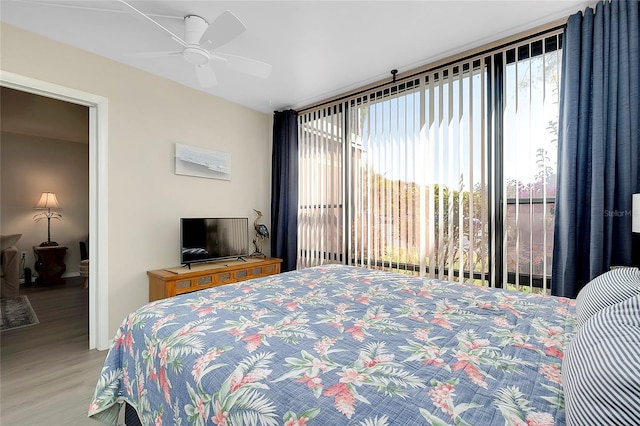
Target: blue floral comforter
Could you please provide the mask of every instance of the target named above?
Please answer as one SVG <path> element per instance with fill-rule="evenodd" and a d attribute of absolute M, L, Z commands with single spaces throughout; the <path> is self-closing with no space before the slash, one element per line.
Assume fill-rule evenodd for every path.
<path fill-rule="evenodd" d="M 574 329 L 574 300 L 531 295 L 345 266 L 329 265 L 237 283 L 150 303 L 127 316 L 118 330 L 103 367 L 89 411 L 91 417 L 115 425 L 119 403 L 125 401 L 136 409 L 143 424 L 185 425 L 347 425 L 545 425 L 564 424 L 564 402 L 560 376 L 561 358 Z"/>

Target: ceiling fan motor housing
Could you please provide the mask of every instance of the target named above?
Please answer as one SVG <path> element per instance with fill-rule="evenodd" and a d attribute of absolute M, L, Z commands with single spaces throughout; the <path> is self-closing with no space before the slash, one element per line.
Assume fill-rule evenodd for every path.
<path fill-rule="evenodd" d="M 199 16 L 195 15 L 189 15 L 184 18 L 185 26 L 185 32 L 184 37 L 187 44 L 183 51 L 183 57 L 190 63 L 196 65 L 201 65 L 205 64 L 209 61 L 210 57 L 209 53 L 204 49 L 199 46 L 200 39 L 209 25 L 206 20 Z"/>

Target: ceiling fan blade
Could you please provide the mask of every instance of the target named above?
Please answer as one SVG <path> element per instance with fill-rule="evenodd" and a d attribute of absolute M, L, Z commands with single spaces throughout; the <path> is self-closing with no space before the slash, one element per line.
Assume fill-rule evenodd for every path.
<path fill-rule="evenodd" d="M 155 58 L 164 57 L 177 56 L 182 55 L 183 51 L 164 51 L 162 52 L 142 52 L 136 53 L 126 54 L 127 57 L 146 58 Z"/>
<path fill-rule="evenodd" d="M 212 87 L 217 85 L 217 79 L 213 70 L 207 63 L 202 65 L 196 65 L 195 68 L 197 77 L 201 87 L 206 88 Z"/>
<path fill-rule="evenodd" d="M 98 7 L 80 5 L 74 4 L 76 1 L 68 0 L 65 2 L 56 2 L 49 0 L 12 0 L 14 1 L 42 6 L 49 6 L 54 7 L 75 9 L 98 12 L 104 12 L 124 14 L 130 14 L 131 10 L 115 9 L 110 9 Z M 155 18 L 171 19 L 183 21 L 184 17 L 178 16 L 154 14 L 146 14 L 147 16 Z"/>
<path fill-rule="evenodd" d="M 84 6 L 80 5 L 66 3 L 62 3 L 40 0 L 16 0 L 23 3 L 27 3 L 34 4 L 41 6 L 45 6 L 62 7 L 66 8 L 83 10 L 101 12 L 126 13 L 125 11 L 117 9 L 110 9 Z"/>
<path fill-rule="evenodd" d="M 212 22 L 207 28 L 200 39 L 200 45 L 206 49 L 214 49 L 226 44 L 237 37 L 245 31 L 246 27 L 242 21 L 229 11 L 225 11 Z"/>
<path fill-rule="evenodd" d="M 212 60 L 217 56 L 223 58 L 227 66 L 232 69 L 246 74 L 260 78 L 268 78 L 272 70 L 272 66 L 270 64 L 249 58 L 218 52 L 212 53 Z"/>
<path fill-rule="evenodd" d="M 187 44 L 184 40 L 162 25 L 143 12 L 133 6 L 124 0 L 117 0 L 121 3 L 128 7 L 132 11 L 134 12 L 134 15 L 143 18 L 147 21 L 153 23 L 157 27 L 161 29 L 165 32 L 171 36 L 171 38 L 183 46 L 186 46 Z"/>

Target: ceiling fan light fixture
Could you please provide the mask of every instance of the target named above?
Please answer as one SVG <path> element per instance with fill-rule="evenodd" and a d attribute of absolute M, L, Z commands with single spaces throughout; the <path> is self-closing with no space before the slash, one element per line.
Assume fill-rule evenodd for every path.
<path fill-rule="evenodd" d="M 183 56 L 185 60 L 194 65 L 203 65 L 209 62 L 210 56 L 208 52 L 198 46 L 186 46 L 183 51 Z"/>

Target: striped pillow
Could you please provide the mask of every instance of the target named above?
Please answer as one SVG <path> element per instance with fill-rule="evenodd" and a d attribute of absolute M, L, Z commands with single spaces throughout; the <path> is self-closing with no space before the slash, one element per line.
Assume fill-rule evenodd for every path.
<path fill-rule="evenodd" d="M 636 295 L 640 294 L 640 269 L 632 267 L 622 267 L 613 269 L 595 278 L 583 287 L 578 294 L 576 298 L 576 305 L 577 327 L 581 327 L 589 318 L 599 311 L 604 308 L 628 299 Z"/>
<path fill-rule="evenodd" d="M 567 425 L 640 425 L 640 295 L 603 309 L 592 316 L 579 330 L 568 346 L 562 364 L 562 379 L 565 397 Z"/>

